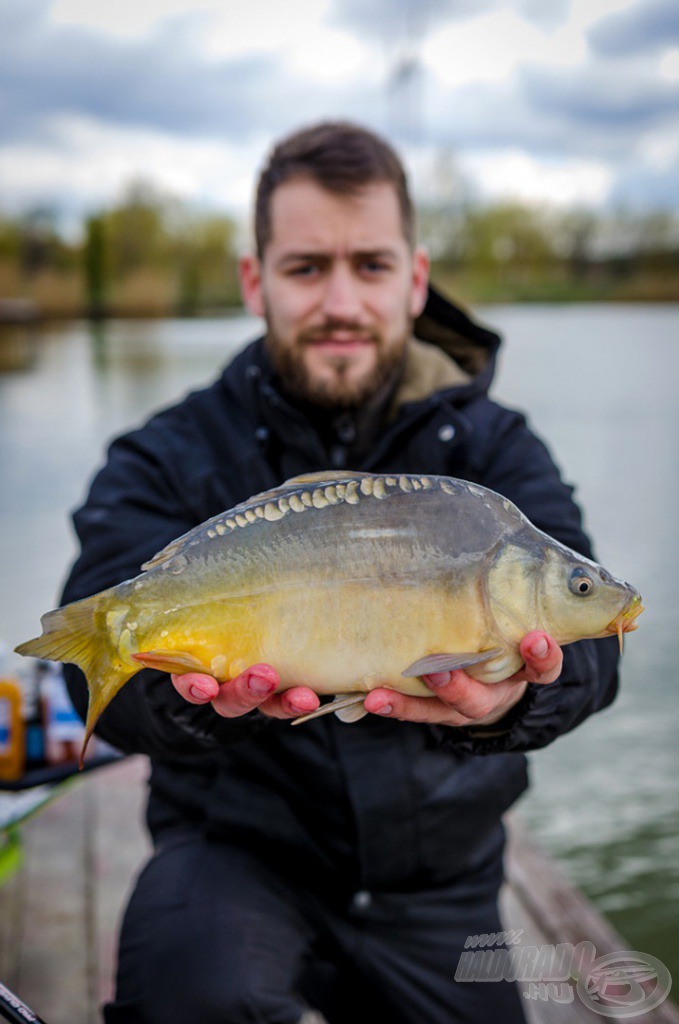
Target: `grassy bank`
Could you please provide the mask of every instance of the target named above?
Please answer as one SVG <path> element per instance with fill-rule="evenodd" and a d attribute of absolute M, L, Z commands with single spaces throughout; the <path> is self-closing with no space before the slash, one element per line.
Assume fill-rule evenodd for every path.
<path fill-rule="evenodd" d="M 242 304 L 235 269 L 229 274 L 224 272 L 219 279 L 187 282 L 180 273 L 160 271 L 149 267 L 142 267 L 111 282 L 96 312 L 101 315 L 113 317 L 161 317 L 199 314 L 208 310 L 225 310 Z M 82 318 L 93 313 L 83 274 L 73 268 L 61 271 L 50 268 L 22 277 L 15 268 L 0 265 L 0 298 L 25 299 L 33 303 L 40 318 L 49 319 Z"/>
<path fill-rule="evenodd" d="M 573 279 L 563 270 L 556 269 L 550 273 L 507 270 L 501 273 L 485 274 L 435 263 L 432 268 L 432 281 L 443 291 L 468 305 L 519 302 L 679 302 L 679 272 L 673 275 L 642 272 L 620 278 L 606 273 L 594 273 L 583 279 Z"/>

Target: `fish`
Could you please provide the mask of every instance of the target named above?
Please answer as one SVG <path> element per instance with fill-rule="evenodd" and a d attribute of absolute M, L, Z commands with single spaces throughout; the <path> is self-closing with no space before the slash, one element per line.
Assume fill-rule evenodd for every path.
<path fill-rule="evenodd" d="M 335 700 L 296 720 L 297 724 L 333 710 L 344 722 L 362 718 L 364 694 L 379 686 L 418 696 L 434 696 L 421 677 L 461 668 L 478 681 L 491 684 L 512 676 L 523 664 L 518 644 L 529 630 L 543 629 L 561 646 L 581 639 L 623 634 L 634 630 L 643 607 L 638 591 L 540 530 L 507 498 L 479 484 L 446 476 L 322 472 L 293 478 L 212 518 L 176 539 L 143 565 L 139 576 L 43 615 L 43 634 L 16 647 L 18 654 L 78 664 L 88 680 L 89 699 L 83 751 L 102 712 L 127 681 L 144 667 L 180 674 L 201 671 L 226 684 L 252 664 L 270 663 L 280 675 L 279 691 L 301 684 Z"/>

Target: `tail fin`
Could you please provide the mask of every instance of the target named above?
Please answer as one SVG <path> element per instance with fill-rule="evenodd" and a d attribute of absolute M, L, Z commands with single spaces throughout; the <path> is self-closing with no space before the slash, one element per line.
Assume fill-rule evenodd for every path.
<path fill-rule="evenodd" d="M 110 660 L 107 638 L 97 626 L 96 613 L 102 595 L 98 594 L 47 613 L 42 617 L 43 635 L 16 646 L 15 651 L 21 655 L 76 664 L 84 673 L 88 681 L 89 699 L 85 733 L 80 758 L 81 768 L 86 747 L 97 721 L 104 710 L 119 690 L 140 669 L 125 665 L 116 658 L 115 664 Z"/>

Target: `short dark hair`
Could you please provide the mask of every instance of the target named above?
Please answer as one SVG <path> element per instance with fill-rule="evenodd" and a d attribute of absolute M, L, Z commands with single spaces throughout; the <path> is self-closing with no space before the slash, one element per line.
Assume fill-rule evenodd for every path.
<path fill-rule="evenodd" d="M 257 254 L 261 258 L 271 237 L 271 198 L 276 188 L 292 178 L 309 178 L 327 190 L 342 195 L 355 194 L 368 184 L 386 181 L 394 186 L 399 204 L 404 235 L 409 245 L 414 245 L 414 211 L 404 167 L 396 153 L 388 143 L 371 131 L 349 122 L 322 122 L 294 133 L 278 143 L 272 151 L 258 181 L 255 208 L 255 237 Z"/>

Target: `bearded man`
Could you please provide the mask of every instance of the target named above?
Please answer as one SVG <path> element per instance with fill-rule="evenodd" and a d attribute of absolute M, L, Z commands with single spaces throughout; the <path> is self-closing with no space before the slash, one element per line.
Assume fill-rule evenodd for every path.
<path fill-rule="evenodd" d="M 120 692 L 100 721 L 97 732 L 121 749 L 151 757 L 148 822 L 156 851 L 137 883 L 122 926 L 116 997 L 105 1009 L 106 1024 L 237 1024 L 248 1021 L 294 1024 L 316 1007 L 330 1022 L 383 1020 L 411 1024 L 524 1020 L 521 1001 L 511 983 L 455 982 L 456 966 L 468 935 L 501 931 L 497 907 L 504 838 L 501 816 L 526 787 L 525 752 L 544 745 L 611 701 L 616 687 L 616 640 L 584 641 L 561 651 L 545 633 L 530 633 L 520 644 L 525 666 L 512 678 L 488 687 L 458 670 L 425 677 L 435 696 L 426 700 L 376 688 L 365 698 L 366 717 L 349 727 L 330 714 L 293 731 L 287 719 L 316 710 L 320 698 L 303 685 L 277 693 L 276 665 L 254 665 L 226 684 L 196 673 L 172 678 L 147 670 Z M 415 244 L 414 215 L 403 166 L 388 143 L 357 125 L 325 123 L 298 132 L 275 147 L 259 179 L 255 216 L 256 253 L 241 260 L 241 285 L 247 307 L 266 321 L 266 335 L 246 347 L 215 382 L 114 443 L 85 504 L 74 517 L 83 550 L 65 589 L 64 601 L 79 599 L 132 576 L 161 546 L 212 516 L 295 475 L 328 469 L 449 475 L 475 481 L 506 495 L 541 529 L 585 555 L 592 555 L 577 509 L 547 450 L 518 415 L 487 398 L 499 340 L 428 287 L 428 256 Z M 67 672 L 74 701 L 85 710 L 83 677 L 71 666 Z"/>

